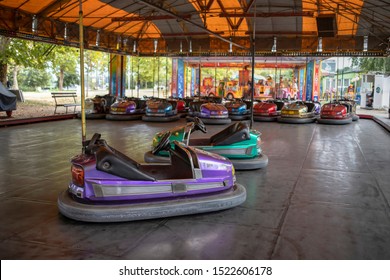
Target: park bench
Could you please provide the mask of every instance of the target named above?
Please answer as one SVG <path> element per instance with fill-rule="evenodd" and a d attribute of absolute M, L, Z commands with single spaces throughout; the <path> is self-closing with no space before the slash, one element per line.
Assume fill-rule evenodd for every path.
<path fill-rule="evenodd" d="M 76 92 L 52 92 L 51 94 L 54 99 L 55 103 L 55 109 L 54 114 L 56 114 L 57 110 L 58 107 L 62 107 L 66 108 L 66 113 L 68 113 L 68 109 L 69 107 L 73 107 L 74 109 L 74 113 L 76 112 L 76 108 L 77 106 L 81 106 L 81 104 L 78 104 L 76 100 L 77 96 Z"/>

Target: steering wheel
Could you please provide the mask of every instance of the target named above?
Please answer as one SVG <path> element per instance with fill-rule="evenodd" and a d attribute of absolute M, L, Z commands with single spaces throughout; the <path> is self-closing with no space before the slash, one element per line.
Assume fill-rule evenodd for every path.
<path fill-rule="evenodd" d="M 156 155 L 157 154 L 161 151 L 164 150 L 168 150 L 170 147 L 170 139 L 171 133 L 172 132 L 168 131 L 164 133 L 156 147 L 152 150 L 152 154 Z"/>
<path fill-rule="evenodd" d="M 202 120 L 197 117 L 195 117 L 194 120 L 194 125 L 195 129 L 197 129 L 204 133 L 207 133 L 207 129 L 205 125 Z"/>

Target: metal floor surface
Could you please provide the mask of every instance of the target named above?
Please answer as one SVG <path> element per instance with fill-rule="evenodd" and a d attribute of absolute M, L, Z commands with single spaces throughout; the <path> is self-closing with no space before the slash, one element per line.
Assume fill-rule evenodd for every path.
<path fill-rule="evenodd" d="M 263 151 L 269 158 L 269 166 L 261 170 L 236 172 L 237 181 L 247 187 L 247 200 L 243 205 L 229 210 L 205 214 L 133 222 L 100 224 L 79 222 L 68 219 L 59 214 L 56 204 L 58 193 L 67 188 L 70 177 L 70 166 L 69 159 L 81 151 L 81 136 L 80 119 L 17 126 L 0 129 L 0 255 L 1 259 L 201 259 L 365 259 L 390 259 L 390 134 L 372 120 L 363 120 L 342 126 L 311 124 L 298 125 L 254 122 L 254 128 L 262 132 Z M 87 120 L 87 139 L 95 132 L 99 132 L 109 144 L 137 160 L 142 162 L 144 153 L 150 148 L 152 136 L 157 132 L 184 123 L 183 119 L 173 123 L 146 123 L 141 121 L 113 122 L 102 120 Z M 209 126 L 208 136 L 226 126 Z M 205 137 L 201 132 L 196 132 L 192 137 Z"/>

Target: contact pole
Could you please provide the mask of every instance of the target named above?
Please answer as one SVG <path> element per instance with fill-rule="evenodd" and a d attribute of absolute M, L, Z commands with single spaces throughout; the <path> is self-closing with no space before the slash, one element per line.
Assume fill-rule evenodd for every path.
<path fill-rule="evenodd" d="M 131 97 L 133 97 L 133 92 L 134 80 L 133 73 L 134 69 L 133 64 L 133 58 L 134 57 L 130 56 L 131 62 L 131 78 L 130 82 L 131 92 Z"/>
<path fill-rule="evenodd" d="M 256 17 L 254 17 L 253 22 L 253 32 L 251 49 L 252 63 L 252 73 L 251 94 L 251 101 L 250 120 L 250 129 L 252 129 L 253 123 L 253 110 L 254 104 L 253 106 L 254 101 L 255 85 L 255 78 L 254 80 L 255 72 L 255 36 L 256 24 L 255 26 L 256 21 Z M 256 16 L 256 9 L 257 7 L 255 2 L 255 13 L 254 13 Z"/>
<path fill-rule="evenodd" d="M 251 56 L 252 54 L 252 71 L 251 76 L 252 81 L 251 86 L 251 104 L 250 123 L 250 129 L 252 129 L 253 123 L 253 105 L 254 99 L 255 85 L 254 81 L 255 67 L 255 37 L 252 37 Z"/>
<path fill-rule="evenodd" d="M 165 58 L 165 98 L 167 97 L 168 93 L 168 61 L 166 56 Z"/>
<path fill-rule="evenodd" d="M 305 96 L 304 100 L 303 101 L 307 100 L 306 94 L 307 86 L 307 79 L 308 63 L 308 57 L 306 56 L 305 72 L 304 79 L 304 88 L 303 92 Z M 303 98 L 303 93 L 302 96 Z"/>
<path fill-rule="evenodd" d="M 157 59 L 158 60 L 157 63 L 157 87 L 158 85 L 157 92 L 159 98 L 160 96 L 160 56 L 158 56 Z"/>
<path fill-rule="evenodd" d="M 84 143 L 86 140 L 86 126 L 85 105 L 85 91 L 84 70 L 84 43 L 83 22 L 82 0 L 79 0 L 79 38 L 80 60 L 80 72 L 81 94 L 81 111 L 82 133 L 82 142 Z"/>

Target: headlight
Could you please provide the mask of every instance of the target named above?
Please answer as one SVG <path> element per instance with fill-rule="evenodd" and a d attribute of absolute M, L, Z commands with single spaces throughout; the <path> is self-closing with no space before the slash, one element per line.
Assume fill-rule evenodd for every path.
<path fill-rule="evenodd" d="M 158 136 L 154 136 L 152 144 L 153 147 L 156 147 L 159 141 Z"/>
<path fill-rule="evenodd" d="M 236 182 L 235 169 L 233 165 L 232 166 L 232 170 L 233 184 L 237 183 Z"/>
<path fill-rule="evenodd" d="M 256 146 L 259 147 L 260 147 L 261 143 L 261 138 L 259 137 L 257 137 Z"/>

